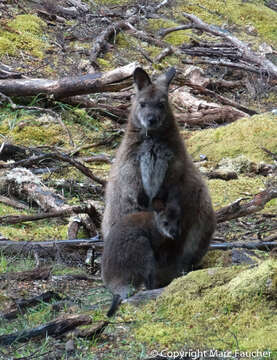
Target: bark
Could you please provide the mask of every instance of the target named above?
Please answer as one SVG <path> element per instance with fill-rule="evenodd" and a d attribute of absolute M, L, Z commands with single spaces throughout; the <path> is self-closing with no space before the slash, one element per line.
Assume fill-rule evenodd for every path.
<path fill-rule="evenodd" d="M 0 203 L 4 203 L 5 204 L 13 207 L 17 209 L 25 210 L 29 210 L 29 206 L 23 203 L 8 197 L 0 195 Z"/>
<path fill-rule="evenodd" d="M 96 73 L 73 77 L 68 77 L 57 80 L 41 79 L 23 79 L 1 80 L 0 85 L 0 92 L 4 93 L 7 96 L 35 96 L 39 93 L 48 95 L 52 95 L 56 99 L 66 98 L 77 95 L 96 93 L 108 91 L 117 91 L 121 86 L 117 84 L 119 82 L 127 78 L 131 77 L 138 64 L 136 61 L 127 65 L 110 71 L 105 73 Z"/>
<path fill-rule="evenodd" d="M 214 124 L 230 123 L 242 117 L 248 116 L 246 113 L 228 106 L 223 106 L 216 103 L 208 102 L 202 99 L 197 98 L 188 92 L 187 87 L 182 87 L 174 91 L 171 95 L 171 100 L 173 104 L 180 112 L 175 112 L 175 117 L 179 123 L 184 123 L 191 127 L 198 126 L 203 127 Z"/>
<path fill-rule="evenodd" d="M 221 106 L 223 107 L 203 109 L 199 111 L 185 113 L 175 112 L 175 117 L 179 124 L 184 124 L 190 127 L 198 127 L 203 128 L 213 126 L 217 124 L 225 124 L 233 122 L 245 116 L 241 112 L 237 112 L 236 110 L 231 107 L 227 106 Z"/>
<path fill-rule="evenodd" d="M 11 334 L 5 335 L 0 336 L 0 345 L 10 345 L 16 341 L 21 342 L 25 342 L 35 337 L 43 337 L 46 335 L 56 337 L 62 335 L 67 332 L 72 330 L 77 327 L 83 325 L 88 325 L 92 323 L 90 316 L 86 315 L 69 315 L 62 317 L 58 318 L 55 320 L 39 326 L 35 328 L 29 330 L 25 330 L 20 332 L 19 331 Z"/>
<path fill-rule="evenodd" d="M 63 198 L 59 195 L 52 191 L 41 183 L 39 178 L 33 174 L 29 170 L 22 168 L 15 168 L 4 173 L 4 175 L 0 177 L 0 193 L 7 193 L 7 190 L 9 190 L 8 192 L 17 196 L 33 202 L 37 204 L 43 211 L 48 212 L 46 211 L 60 210 L 65 207 L 67 207 Z"/>

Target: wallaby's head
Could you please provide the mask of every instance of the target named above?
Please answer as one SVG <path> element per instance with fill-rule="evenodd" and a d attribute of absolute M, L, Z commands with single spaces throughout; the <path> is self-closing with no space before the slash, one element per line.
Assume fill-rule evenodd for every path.
<path fill-rule="evenodd" d="M 136 92 L 135 101 L 133 101 L 132 112 L 132 121 L 134 126 L 146 132 L 155 130 L 169 126 L 166 122 L 172 119 L 168 115 L 170 111 L 168 101 L 168 87 L 176 72 L 175 68 L 171 68 L 165 73 L 160 75 L 156 80 L 152 82 L 149 76 L 143 69 L 138 67 L 134 72 L 134 80 L 136 88 Z"/>
<path fill-rule="evenodd" d="M 160 233 L 167 238 L 174 239 L 178 238 L 181 232 L 181 228 L 180 227 L 181 223 L 180 219 L 181 215 L 181 210 L 179 205 L 177 199 L 172 201 L 165 207 L 161 201 L 157 200 L 153 200 L 154 217 L 157 228 Z"/>

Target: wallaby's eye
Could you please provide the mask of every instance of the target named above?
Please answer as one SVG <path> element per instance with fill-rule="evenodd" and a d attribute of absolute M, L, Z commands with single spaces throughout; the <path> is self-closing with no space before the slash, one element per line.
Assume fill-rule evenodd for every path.
<path fill-rule="evenodd" d="M 140 107 L 143 108 L 147 105 L 146 104 L 145 102 L 140 102 Z"/>
<path fill-rule="evenodd" d="M 159 108 L 164 108 L 164 102 L 159 102 L 158 105 Z"/>
<path fill-rule="evenodd" d="M 168 221 L 164 221 L 163 224 L 163 225 L 167 227 L 168 225 Z"/>

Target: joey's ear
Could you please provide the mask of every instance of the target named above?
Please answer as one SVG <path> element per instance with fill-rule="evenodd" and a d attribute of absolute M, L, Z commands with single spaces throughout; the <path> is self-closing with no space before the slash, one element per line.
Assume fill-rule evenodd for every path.
<path fill-rule="evenodd" d="M 165 210 L 165 206 L 163 202 L 159 199 L 153 199 L 152 202 L 152 207 L 155 212 L 158 213 L 163 212 L 161 211 Z"/>
<path fill-rule="evenodd" d="M 139 68 L 136 68 L 133 75 L 135 84 L 136 84 L 137 90 L 140 90 L 150 85 L 151 83 L 151 81 L 148 75 L 142 68 L 138 67 Z"/>
<path fill-rule="evenodd" d="M 172 67 L 168 69 L 167 72 L 159 76 L 156 81 L 160 83 L 161 84 L 165 85 L 166 87 L 170 87 L 169 86 L 174 77 L 176 73 L 176 69 L 173 67 Z"/>

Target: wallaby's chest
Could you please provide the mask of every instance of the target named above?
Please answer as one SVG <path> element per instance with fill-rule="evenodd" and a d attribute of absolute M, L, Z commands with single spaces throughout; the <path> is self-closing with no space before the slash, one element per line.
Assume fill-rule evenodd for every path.
<path fill-rule="evenodd" d="M 150 201 L 157 195 L 162 185 L 171 160 L 173 157 L 173 153 L 168 147 L 165 143 L 150 138 L 145 140 L 141 145 L 139 151 L 139 164 L 142 182 L 144 190 Z"/>

